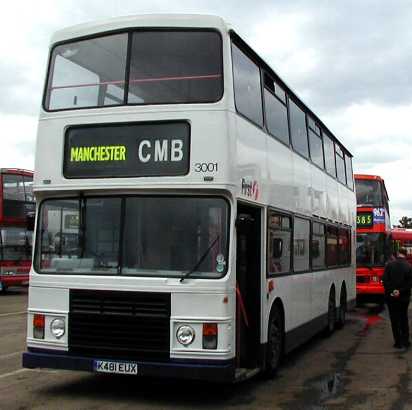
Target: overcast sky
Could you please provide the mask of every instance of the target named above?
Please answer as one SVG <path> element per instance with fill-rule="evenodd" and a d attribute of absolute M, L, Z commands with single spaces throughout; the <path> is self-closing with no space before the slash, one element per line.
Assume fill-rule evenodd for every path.
<path fill-rule="evenodd" d="M 32 169 L 34 165 L 34 144 L 48 51 L 49 40 L 53 32 L 64 27 L 97 19 L 145 13 L 202 13 L 219 15 L 227 20 L 317 114 L 354 155 L 354 172 L 378 174 L 384 177 L 389 195 L 393 225 L 403 214 L 412 217 L 412 133 L 410 123 L 412 116 L 412 0 L 364 0 L 307 1 L 303 0 L 274 1 L 217 0 L 197 1 L 183 0 L 117 1 L 43 0 L 39 2 L 26 1 L 5 2 L 2 7 L 2 23 L 0 27 L 0 122 L 2 127 L 0 151 L 0 167 L 18 167 Z"/>

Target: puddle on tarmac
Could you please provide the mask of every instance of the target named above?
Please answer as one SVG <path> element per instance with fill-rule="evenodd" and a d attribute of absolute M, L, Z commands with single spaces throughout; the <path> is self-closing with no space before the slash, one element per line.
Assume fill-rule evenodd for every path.
<path fill-rule="evenodd" d="M 324 379 L 314 385 L 315 389 L 319 389 L 318 390 L 320 394 L 319 398 L 321 402 L 335 396 L 339 395 L 343 390 L 343 373 L 336 373 Z"/>
<path fill-rule="evenodd" d="M 343 372 L 338 372 L 317 380 L 310 383 L 310 389 L 304 392 L 296 402 L 291 406 L 292 403 L 288 403 L 285 409 L 289 409 L 294 407 L 306 410 L 325 410 L 328 408 L 323 403 L 329 399 L 338 397 L 343 391 L 344 387 Z M 302 408 L 302 403 L 304 404 Z"/>

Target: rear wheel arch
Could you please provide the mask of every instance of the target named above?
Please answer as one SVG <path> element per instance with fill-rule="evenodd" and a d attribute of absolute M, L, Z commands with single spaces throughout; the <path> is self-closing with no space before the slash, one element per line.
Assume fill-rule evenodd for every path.
<path fill-rule="evenodd" d="M 325 329 L 325 336 L 329 336 L 333 333 L 335 329 L 336 319 L 336 305 L 337 307 L 336 298 L 336 291 L 335 284 L 333 283 L 328 294 L 327 305 L 328 309 L 327 310 L 327 323 Z"/>
<path fill-rule="evenodd" d="M 273 377 L 276 373 L 282 359 L 284 353 L 285 333 L 285 313 L 283 304 L 280 298 L 276 298 L 272 304 L 268 318 L 267 325 L 268 336 L 266 346 L 265 363 L 263 371 L 264 375 L 269 378 Z"/>
<path fill-rule="evenodd" d="M 336 321 L 337 328 L 342 328 L 345 324 L 346 320 L 347 306 L 347 294 L 346 285 L 345 281 L 343 281 L 341 287 L 339 299 L 339 305 L 337 317 L 337 323 Z"/>

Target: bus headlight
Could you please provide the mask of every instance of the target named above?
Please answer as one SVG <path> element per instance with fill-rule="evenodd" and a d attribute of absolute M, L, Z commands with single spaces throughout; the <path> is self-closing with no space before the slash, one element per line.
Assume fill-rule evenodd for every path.
<path fill-rule="evenodd" d="M 60 339 L 65 333 L 65 322 L 64 318 L 56 318 L 51 322 L 50 327 L 51 333 L 58 339 Z"/>
<path fill-rule="evenodd" d="M 194 329 L 190 326 L 186 325 L 183 325 L 178 328 L 176 333 L 176 337 L 179 343 L 185 346 L 189 345 L 194 341 L 195 337 L 195 333 Z"/>

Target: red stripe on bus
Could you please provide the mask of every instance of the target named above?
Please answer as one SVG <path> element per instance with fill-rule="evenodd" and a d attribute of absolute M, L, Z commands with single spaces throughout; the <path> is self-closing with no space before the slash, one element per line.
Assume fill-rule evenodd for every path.
<path fill-rule="evenodd" d="M 206 79 L 216 79 L 222 76 L 219 74 L 213 74 L 215 75 L 191 76 L 169 77 L 146 78 L 140 79 L 133 79 L 129 80 L 129 83 L 143 83 L 163 81 L 174 81 Z M 123 84 L 126 82 L 123 80 L 116 80 L 112 81 L 108 81 L 96 83 L 90 83 L 74 85 L 56 86 L 49 88 L 52 90 L 62 89 L 79 88 L 90 87 L 94 86 L 107 85 Z"/>

